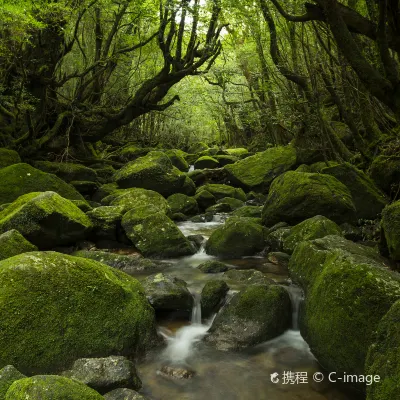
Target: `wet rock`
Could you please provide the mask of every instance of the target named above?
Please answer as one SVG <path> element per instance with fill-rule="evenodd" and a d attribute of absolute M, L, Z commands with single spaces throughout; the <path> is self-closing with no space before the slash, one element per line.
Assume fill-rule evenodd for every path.
<path fill-rule="evenodd" d="M 248 202 L 252 202 L 253 205 L 263 205 L 265 202 L 267 198 L 267 197 L 265 194 L 252 191 L 250 191 L 246 196 L 246 201 Z"/>
<path fill-rule="evenodd" d="M 169 196 L 167 200 L 172 213 L 181 213 L 187 216 L 193 216 L 199 212 L 199 208 L 196 200 L 194 197 L 190 197 L 184 194 L 179 193 Z"/>
<path fill-rule="evenodd" d="M 41 193 L 35 192 L 21 196 L 0 213 L 0 232 L 3 233 L 9 230 L 16 229 L 29 241 L 41 249 L 48 249 L 57 246 L 72 244 L 84 238 L 88 233 L 92 227 L 90 219 L 77 207 L 70 201 L 53 192 L 47 192 Z"/>
<path fill-rule="evenodd" d="M 290 298 L 286 290 L 280 286 L 264 285 L 252 285 L 233 296 L 229 303 L 224 306 L 217 315 L 209 331 L 210 333 L 205 340 L 220 350 L 239 350 L 271 339 L 282 334 L 285 330 L 289 328 L 291 321 L 291 303 Z"/>
<path fill-rule="evenodd" d="M 105 393 L 117 388 L 140 389 L 142 385 L 141 381 L 137 374 L 136 369 L 133 362 L 122 356 L 112 356 L 104 358 L 83 358 L 75 361 L 71 369 L 62 373 L 63 376 L 76 380 L 94 389 L 100 393 Z"/>
<path fill-rule="evenodd" d="M 216 214 L 221 213 L 228 213 L 232 211 L 232 207 L 231 204 L 227 203 L 219 203 L 207 208 L 206 211 L 208 213 Z"/>
<path fill-rule="evenodd" d="M 23 253 L 38 250 L 36 246 L 27 241 L 17 230 L 13 229 L 0 235 L 0 261 L 13 256 Z"/>
<path fill-rule="evenodd" d="M 334 177 L 330 175 L 314 173 L 304 173 L 289 171 L 275 179 L 271 185 L 267 200 L 264 206 L 262 216 L 264 225 L 271 226 L 281 221 L 291 224 L 296 224 L 308 218 L 314 217 L 316 215 L 322 215 L 339 224 L 345 222 L 351 222 L 356 220 L 356 210 L 350 193 L 346 186 L 344 185 Z"/>
<path fill-rule="evenodd" d="M 215 214 L 211 213 L 206 212 L 208 213 L 198 215 L 190 219 L 191 222 L 199 223 L 210 222 L 213 220 Z"/>
<path fill-rule="evenodd" d="M 195 246 L 197 251 L 200 249 L 203 244 L 205 240 L 205 239 L 202 235 L 196 234 L 198 235 L 191 235 L 187 236 L 187 239 L 192 242 Z"/>
<path fill-rule="evenodd" d="M 135 391 L 130 389 L 123 388 L 121 389 L 116 389 L 104 395 L 104 399 L 107 400 L 146 400 L 149 399 L 141 395 Z"/>
<path fill-rule="evenodd" d="M 241 200 L 234 198 L 228 197 L 224 197 L 226 198 L 219 199 L 217 202 L 217 204 L 229 204 L 231 208 L 232 211 L 237 209 L 243 206 L 244 204 L 245 203 Z"/>
<path fill-rule="evenodd" d="M 202 317 L 207 318 L 212 314 L 218 311 L 225 299 L 226 295 L 229 290 L 228 286 L 225 281 L 219 280 L 209 280 L 205 285 L 202 290 L 201 295 L 201 313 Z"/>
<path fill-rule="evenodd" d="M 266 248 L 267 252 L 283 252 L 284 250 L 284 243 L 285 239 L 289 236 L 291 231 L 291 227 L 281 227 L 274 230 L 266 236 Z"/>
<path fill-rule="evenodd" d="M 4 400 L 7 392 L 12 383 L 18 380 L 25 378 L 26 376 L 22 374 L 12 365 L 8 365 L 0 369 L 0 400 Z"/>
<path fill-rule="evenodd" d="M 400 261 L 400 201 L 398 201 L 386 207 L 383 211 L 381 224 L 386 245 L 390 256 L 393 260 Z"/>
<path fill-rule="evenodd" d="M 261 218 L 263 206 L 243 206 L 233 211 L 232 215 L 235 216 L 242 217 L 257 218 Z"/>
<path fill-rule="evenodd" d="M 166 366 L 164 366 L 158 371 L 160 375 L 177 379 L 189 379 L 195 376 L 195 371 L 188 369 L 180 367 Z"/>
<path fill-rule="evenodd" d="M 221 262 L 214 260 L 210 260 L 200 264 L 198 267 L 198 269 L 205 273 L 221 273 L 229 270 L 231 267 Z"/>
<path fill-rule="evenodd" d="M 187 220 L 188 218 L 185 214 L 181 213 L 174 213 L 173 215 L 172 213 L 171 219 L 176 222 L 183 222 Z"/>
<path fill-rule="evenodd" d="M 201 209 L 204 210 L 212 206 L 216 203 L 216 200 L 214 196 L 210 192 L 206 190 L 201 190 L 203 191 L 198 192 L 194 197 L 198 204 Z"/>
<path fill-rule="evenodd" d="M 121 228 L 122 212 L 122 206 L 103 206 L 94 209 L 86 213 L 90 219 L 92 223 L 93 227 L 91 234 L 94 240 L 110 240 L 117 241 L 118 232 Z"/>
<path fill-rule="evenodd" d="M 265 276 L 262 272 L 253 269 L 241 270 L 236 269 L 232 269 L 226 272 L 222 275 L 227 279 L 231 280 L 237 283 L 246 284 L 262 284 L 267 285 L 273 283 L 273 281 Z"/>
<path fill-rule="evenodd" d="M 280 252 L 271 252 L 267 255 L 268 261 L 276 265 L 280 265 L 286 267 L 288 266 L 290 259 L 290 255 L 286 253 Z"/>
<path fill-rule="evenodd" d="M 187 284 L 183 280 L 160 273 L 158 274 L 147 277 L 143 284 L 147 298 L 155 310 L 166 310 L 171 311 L 180 310 L 190 312 L 193 306 L 193 297 L 187 288 Z"/>

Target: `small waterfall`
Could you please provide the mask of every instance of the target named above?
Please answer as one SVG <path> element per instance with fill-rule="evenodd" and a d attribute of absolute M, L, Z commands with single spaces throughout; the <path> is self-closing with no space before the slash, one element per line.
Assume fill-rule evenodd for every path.
<path fill-rule="evenodd" d="M 192 315 L 191 320 L 192 324 L 201 324 L 201 295 L 198 293 L 193 293 L 194 302 L 192 311 Z"/>
<path fill-rule="evenodd" d="M 187 172 L 191 172 L 194 171 L 195 167 L 194 169 L 194 165 L 190 165 L 189 167 L 189 171 Z"/>
<path fill-rule="evenodd" d="M 300 305 L 303 300 L 303 293 L 302 289 L 296 286 L 292 285 L 284 288 L 288 291 L 288 292 L 291 299 L 292 307 L 292 325 L 293 329 L 297 331 L 299 329 L 298 325 L 299 313 Z"/>

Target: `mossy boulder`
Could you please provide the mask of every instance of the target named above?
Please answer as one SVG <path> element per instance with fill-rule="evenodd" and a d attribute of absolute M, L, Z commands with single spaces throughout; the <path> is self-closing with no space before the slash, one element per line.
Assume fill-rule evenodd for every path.
<path fill-rule="evenodd" d="M 244 204 L 244 202 L 243 201 L 236 198 L 228 197 L 224 197 L 226 198 L 219 199 L 217 202 L 217 204 L 227 204 L 230 206 L 231 210 L 232 211 L 237 209 L 243 206 Z"/>
<path fill-rule="evenodd" d="M 169 158 L 162 152 L 154 151 L 147 154 L 147 155 L 129 163 L 116 172 L 113 178 L 118 184 L 120 188 L 141 188 L 155 191 L 166 197 L 174 193 L 187 192 L 189 188 L 183 186 L 191 183 L 186 180 L 190 179 L 186 175 L 173 166 Z"/>
<path fill-rule="evenodd" d="M 290 327 L 291 321 L 291 301 L 288 293 L 283 287 L 268 285 L 252 285 L 237 293 L 230 301 L 217 315 L 205 340 L 220 350 L 240 350 L 244 348 L 252 346 L 271 339 L 281 334 Z"/>
<path fill-rule="evenodd" d="M 148 303 L 140 283 L 126 274 L 95 261 L 51 252 L 30 252 L 0 261 L 0 340 L 2 344 L 0 351 L 0 367 L 11 364 L 24 373 L 53 372 L 67 367 L 70 362 L 81 357 L 120 355 L 142 352 L 157 340 L 154 316 L 154 311 Z"/>
<path fill-rule="evenodd" d="M 356 211 L 351 194 L 347 187 L 331 175 L 312 173 L 305 173 L 290 171 L 280 176 L 273 181 L 262 214 L 263 223 L 267 226 L 271 226 L 282 221 L 292 224 L 296 224 L 308 218 L 318 215 L 322 215 L 330 219 L 339 224 L 345 222 L 353 222 L 356 218 Z"/>
<path fill-rule="evenodd" d="M 219 162 L 215 158 L 208 156 L 202 156 L 195 161 L 194 165 L 195 169 L 210 169 L 217 168 L 220 166 Z"/>
<path fill-rule="evenodd" d="M 42 193 L 30 193 L 20 197 L 0 213 L 0 232 L 3 233 L 14 228 L 18 230 L 26 239 L 41 249 L 47 249 L 58 246 L 72 244 L 84 238 L 92 227 L 90 219 L 77 207 L 70 201 L 60 196 L 54 192 L 46 192 Z"/>
<path fill-rule="evenodd" d="M 98 189 L 100 186 L 100 184 L 96 182 L 90 181 L 71 181 L 70 184 L 83 196 L 87 198 L 89 198 L 94 195 L 94 194 Z"/>
<path fill-rule="evenodd" d="M 0 400 L 4 400 L 7 392 L 9 388 L 12 384 L 14 382 L 21 379 L 26 378 L 26 376 L 20 373 L 15 367 L 11 365 L 8 365 L 1 369 L 0 370 Z"/>
<path fill-rule="evenodd" d="M 253 269 L 247 269 L 243 270 L 235 269 L 231 269 L 223 274 L 224 279 L 226 279 L 235 284 L 241 286 L 245 285 L 262 284 L 270 284 L 274 282 L 261 272 L 257 270 Z"/>
<path fill-rule="evenodd" d="M 98 207 L 90 211 L 86 214 L 89 218 L 93 226 L 92 230 L 91 235 L 94 239 L 99 240 L 103 239 L 106 240 L 112 240 L 116 241 L 118 236 L 118 232 L 120 228 L 123 212 L 122 213 L 123 207 L 119 206 L 101 206 L 103 207 Z"/>
<path fill-rule="evenodd" d="M 110 195 L 118 189 L 118 185 L 114 182 L 113 183 L 109 183 L 101 185 L 92 196 L 92 201 L 99 202 L 99 203 L 105 198 Z"/>
<path fill-rule="evenodd" d="M 315 239 L 324 237 L 329 235 L 333 235 L 342 236 L 342 231 L 340 227 L 334 222 L 323 216 L 317 215 L 317 216 L 310 218 L 291 228 L 289 235 L 285 237 L 283 241 L 284 243 L 284 250 L 290 254 L 293 252 L 297 244 L 302 241 Z"/>
<path fill-rule="evenodd" d="M 381 225 L 384 237 L 385 245 L 387 247 L 390 256 L 393 260 L 400 261 L 400 201 L 396 201 L 383 209 Z"/>
<path fill-rule="evenodd" d="M 144 290 L 149 301 L 155 310 L 172 311 L 178 310 L 182 311 L 191 312 L 193 305 L 193 297 L 187 288 L 187 284 L 183 280 L 160 273 L 147 277 L 143 283 Z"/>
<path fill-rule="evenodd" d="M 38 161 L 34 163 L 34 166 L 44 172 L 50 173 L 55 175 L 67 182 L 78 181 L 88 181 L 95 182 L 98 178 L 97 174 L 95 170 L 80 164 L 70 163 L 64 163 L 45 161 Z"/>
<path fill-rule="evenodd" d="M 241 217 L 256 218 L 261 218 L 263 206 L 243 206 L 233 211 L 232 215 L 235 216 Z"/>
<path fill-rule="evenodd" d="M 222 166 L 233 164 L 239 160 L 239 158 L 235 156 L 231 155 L 215 155 L 213 158 L 218 161 L 219 165 Z"/>
<path fill-rule="evenodd" d="M 289 236 L 291 231 L 291 227 L 287 226 L 280 226 L 275 229 L 271 229 L 267 234 L 266 232 L 266 248 L 267 248 L 269 252 L 279 252 L 284 251 L 284 243 L 285 239 Z"/>
<path fill-rule="evenodd" d="M 198 269 L 205 273 L 221 273 L 229 270 L 230 268 L 229 266 L 224 263 L 221 262 L 216 260 L 209 260 L 200 264 L 198 267 Z"/>
<path fill-rule="evenodd" d="M 0 168 L 2 168 L 15 164 L 21 163 L 21 159 L 19 155 L 16 151 L 5 148 L 0 148 Z"/>
<path fill-rule="evenodd" d="M 365 366 L 365 374 L 372 375 L 378 375 L 380 378 L 380 382 L 367 386 L 367 400 L 377 400 L 396 399 L 400 398 L 400 332 L 399 328 L 400 320 L 400 301 L 396 301 L 392 306 L 388 312 L 379 323 L 373 342 L 369 348 Z"/>
<path fill-rule="evenodd" d="M 388 194 L 395 194 L 399 186 L 400 178 L 400 155 L 385 156 L 387 155 L 380 155 L 374 159 L 371 165 L 370 170 L 370 175 L 378 187 L 379 187 Z"/>
<path fill-rule="evenodd" d="M 322 168 L 321 173 L 333 176 L 345 185 L 349 190 L 352 196 L 353 202 L 356 208 L 356 214 L 358 219 L 375 219 L 381 212 L 383 208 L 387 205 L 388 201 L 385 195 L 365 173 L 348 163 L 344 163 L 333 166 Z"/>
<path fill-rule="evenodd" d="M 232 155 L 240 158 L 248 155 L 249 152 L 248 149 L 244 148 L 232 148 L 228 149 L 225 149 L 225 151 L 228 155 Z"/>
<path fill-rule="evenodd" d="M 199 153 L 208 149 L 209 149 L 209 147 L 206 143 L 202 142 L 196 142 L 191 145 L 188 150 L 188 153 L 194 154 L 195 153 Z"/>
<path fill-rule="evenodd" d="M 214 195 L 207 190 L 202 190 L 197 193 L 194 197 L 199 207 L 203 210 L 207 209 L 209 207 L 213 206 L 216 202 Z"/>
<path fill-rule="evenodd" d="M 155 150 L 153 148 L 145 147 L 138 147 L 137 145 L 133 144 L 129 144 L 124 147 L 118 152 L 117 157 L 118 161 L 125 163 L 128 162 L 133 161 L 137 159 L 146 155 L 153 150 Z"/>
<path fill-rule="evenodd" d="M 212 194 L 215 198 L 217 200 L 227 197 L 234 198 L 238 199 L 242 201 L 246 201 L 246 196 L 242 189 L 223 184 L 207 184 L 197 189 L 196 195 L 202 191 L 205 190 Z"/>
<path fill-rule="evenodd" d="M 224 225 L 216 229 L 211 235 L 206 244 L 206 252 L 208 254 L 224 258 L 234 258 L 253 255 L 260 251 L 264 248 L 264 234 L 262 226 L 254 222 L 252 219 L 239 217 L 231 217 L 226 221 Z"/>
<path fill-rule="evenodd" d="M 190 197 L 186 195 L 181 193 L 170 195 L 167 200 L 172 213 L 181 213 L 187 216 L 192 216 L 198 214 L 199 208 L 196 200 L 194 197 Z"/>
<path fill-rule="evenodd" d="M 67 199 L 74 200 L 84 200 L 83 196 L 73 187 L 54 175 L 43 172 L 27 164 L 19 163 L 0 169 L 0 204 L 8 203 L 12 202 L 22 195 L 33 192 L 46 191 L 52 191 Z"/>
<path fill-rule="evenodd" d="M 225 166 L 225 170 L 228 172 L 228 178 L 232 184 L 241 187 L 247 191 L 255 190 L 261 192 L 267 192 L 272 181 L 278 176 L 294 167 L 296 163 L 296 152 L 294 148 L 290 146 L 284 147 L 274 147 L 262 152 L 246 158 L 234 164 Z"/>
<path fill-rule="evenodd" d="M 305 291 L 305 300 L 300 319 L 301 332 L 320 364 L 329 371 L 335 371 L 339 375 L 344 373 L 361 375 L 365 372 L 364 367 L 367 351 L 373 340 L 375 332 L 381 319 L 388 311 L 394 302 L 400 298 L 400 276 L 386 268 L 382 260 L 374 250 L 354 243 L 337 236 L 327 236 L 323 238 L 301 242 L 296 247 L 289 264 L 291 276 L 295 281 L 300 283 Z"/>
<path fill-rule="evenodd" d="M 52 375 L 39 375 L 19 380 L 13 383 L 7 392 L 5 400 L 61 400 L 102 400 L 103 398 L 98 392 L 79 382 L 68 378 Z"/>
<path fill-rule="evenodd" d="M 0 261 L 7 258 L 12 257 L 19 254 L 38 250 L 37 247 L 28 241 L 15 229 L 12 229 L 0 235 Z"/>
<path fill-rule="evenodd" d="M 166 151 L 165 153 L 169 158 L 173 166 L 174 166 L 183 172 L 187 172 L 189 169 L 189 165 L 185 158 L 187 154 L 181 150 L 173 149 Z"/>
<path fill-rule="evenodd" d="M 201 314 L 203 318 L 207 318 L 213 313 L 217 312 L 224 300 L 229 289 L 228 285 L 224 281 L 220 280 L 211 280 L 207 281 L 201 292 Z"/>
<path fill-rule="evenodd" d="M 191 243 L 182 233 L 173 221 L 163 213 L 152 207 L 143 207 L 129 211 L 123 216 L 122 225 L 128 238 L 132 241 L 136 248 L 140 250 L 144 256 L 149 257 L 163 258 L 184 256 L 193 254 L 196 250 Z"/>

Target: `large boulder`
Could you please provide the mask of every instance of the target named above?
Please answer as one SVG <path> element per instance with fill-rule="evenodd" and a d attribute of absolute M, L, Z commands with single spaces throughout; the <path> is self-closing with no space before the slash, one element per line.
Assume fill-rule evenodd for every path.
<path fill-rule="evenodd" d="M 2 168 L 15 164 L 21 163 L 21 160 L 19 155 L 16 151 L 5 148 L 0 148 L 0 168 Z"/>
<path fill-rule="evenodd" d="M 375 219 L 381 212 L 388 202 L 388 201 L 384 194 L 366 174 L 349 163 L 345 163 L 322 168 L 321 173 L 333 176 L 345 185 L 349 190 L 352 196 L 353 202 L 356 208 L 357 218 L 364 219 Z"/>
<path fill-rule="evenodd" d="M 24 238 L 17 230 L 12 229 L 0 235 L 0 261 L 7 258 L 12 257 L 19 254 L 38 250 L 36 246 L 35 246 Z"/>
<path fill-rule="evenodd" d="M 214 195 L 207 190 L 202 190 L 197 193 L 194 197 L 199 207 L 204 210 L 214 205 L 216 202 Z"/>
<path fill-rule="evenodd" d="M 400 155 L 385 156 L 387 155 L 380 155 L 374 159 L 371 165 L 370 170 L 370 175 L 378 187 L 379 187 L 383 190 L 388 194 L 394 195 L 397 191 L 400 181 Z"/>
<path fill-rule="evenodd" d="M 212 194 L 215 198 L 217 200 L 228 197 L 238 199 L 242 201 L 246 201 L 246 196 L 241 188 L 235 188 L 231 186 L 223 184 L 207 184 L 202 186 L 197 190 L 196 195 L 202 191 L 205 190 Z"/>
<path fill-rule="evenodd" d="M 223 150 L 229 155 L 232 155 L 238 157 L 244 157 L 248 155 L 249 153 L 248 149 L 244 148 L 229 148 L 231 149 L 227 149 Z"/>
<path fill-rule="evenodd" d="M 225 169 L 228 173 L 228 178 L 233 185 L 239 186 L 248 191 L 254 190 L 261 192 L 267 192 L 272 181 L 278 176 L 294 167 L 296 163 L 296 152 L 294 148 L 290 146 L 284 147 L 274 147 L 262 152 L 246 158 L 233 164 L 225 166 Z"/>
<path fill-rule="evenodd" d="M 400 201 L 397 201 L 392 204 L 388 206 L 383 210 L 382 217 L 381 225 L 384 237 L 385 244 L 389 252 L 390 257 L 394 260 L 400 261 Z"/>
<path fill-rule="evenodd" d="M 15 367 L 11 365 L 8 365 L 1 369 L 0 370 L 0 400 L 4 400 L 7 392 L 12 383 L 18 380 L 25 378 L 26 376 L 20 373 Z"/>
<path fill-rule="evenodd" d="M 327 236 L 323 238 L 302 242 L 297 245 L 289 263 L 291 277 L 302 286 L 305 292 L 305 300 L 300 318 L 301 333 L 322 366 L 327 370 L 337 372 L 338 376 L 344 373 L 361 375 L 365 372 L 364 365 L 367 351 L 372 342 L 380 320 L 388 311 L 394 302 L 400 298 L 400 276 L 386 268 L 383 260 L 374 249 L 357 244 L 338 236 Z"/>
<path fill-rule="evenodd" d="M 285 252 L 292 253 L 299 242 L 307 240 L 311 240 L 324 237 L 330 235 L 335 235 L 342 236 L 342 231 L 340 227 L 334 222 L 323 216 L 317 214 L 317 216 L 310 218 L 291 228 L 289 235 L 283 239 L 283 245 Z"/>
<path fill-rule="evenodd" d="M 400 398 L 400 332 L 399 328 L 400 318 L 400 301 L 396 301 L 392 306 L 388 312 L 380 322 L 373 342 L 369 348 L 365 366 L 365 374 L 376 376 L 380 376 L 380 382 L 367 386 L 367 400 L 375 400 L 396 399 Z"/>
<path fill-rule="evenodd" d="M 188 152 L 193 154 L 195 153 L 199 153 L 201 152 L 209 149 L 209 147 L 206 143 L 202 142 L 195 142 L 189 147 Z"/>
<path fill-rule="evenodd" d="M 32 192 L 45 191 L 52 191 L 57 193 L 63 197 L 72 200 L 84 200 L 83 196 L 72 187 L 61 179 L 54 175 L 43 172 L 27 164 L 19 163 L 21 164 L 15 164 L 5 168 L 0 169 L 0 204 L 8 203 L 12 202 L 22 195 Z"/>
<path fill-rule="evenodd" d="M 87 233 L 92 227 L 90 219 L 76 206 L 70 201 L 60 196 L 54 192 L 46 192 L 42 193 L 30 193 L 20 197 L 0 213 L 0 232 L 2 233 L 15 228 L 30 242 L 42 249 L 49 249 L 57 246 L 64 245 L 73 244 L 77 241 L 84 239 Z"/>
<path fill-rule="evenodd" d="M 190 197 L 186 195 L 181 193 L 170 195 L 167 200 L 172 214 L 181 213 L 187 216 L 191 216 L 195 215 L 199 213 L 199 209 L 197 201 L 194 197 Z"/>
<path fill-rule="evenodd" d="M 263 249 L 265 244 L 263 227 L 260 225 L 254 222 L 252 218 L 232 217 L 226 221 L 224 225 L 216 229 L 211 235 L 206 244 L 206 253 L 223 258 L 238 258 L 244 256 L 250 256 L 255 254 Z"/>
<path fill-rule="evenodd" d="M 140 378 L 138 377 L 136 369 L 133 362 L 122 356 L 112 356 L 103 358 L 82 358 L 75 361 L 70 370 L 64 371 L 61 375 L 76 380 L 92 388 L 101 393 L 105 393 L 117 388 L 121 388 L 140 389 L 142 385 Z"/>
<path fill-rule="evenodd" d="M 195 161 L 194 166 L 195 169 L 212 169 L 217 168 L 220 166 L 219 161 L 212 157 L 208 156 L 202 156 Z"/>
<path fill-rule="evenodd" d="M 122 355 L 142 352 L 157 340 L 154 313 L 146 298 L 140 283 L 132 277 L 98 262 L 52 252 L 30 252 L 0 261 L 0 340 L 2 344 L 0 348 L 0 367 L 11 364 L 23 373 L 52 372 L 68 367 L 71 362 L 80 357 Z"/>
<path fill-rule="evenodd" d="M 255 345 L 273 338 L 281 334 L 290 327 L 291 321 L 291 301 L 288 293 L 283 287 L 266 285 L 251 285 L 233 296 L 229 303 L 225 305 L 217 315 L 209 331 L 206 341 L 214 345 L 217 349 L 226 351 L 231 350 L 238 350 Z"/>
<path fill-rule="evenodd" d="M 27 378 L 21 379 L 13 383 L 7 392 L 5 400 L 61 400 L 102 400 L 103 398 L 99 393 L 85 385 L 69 378 L 52 375 L 40 375 Z"/>
<path fill-rule="evenodd" d="M 96 171 L 94 169 L 84 166 L 80 164 L 70 163 L 64 163 L 45 161 L 38 161 L 34 163 L 34 166 L 42 171 L 53 174 L 57 176 L 67 182 L 78 181 L 85 181 L 96 182 L 98 178 Z"/>
<path fill-rule="evenodd" d="M 169 158 L 173 166 L 174 166 L 183 172 L 187 172 L 189 169 L 189 165 L 185 158 L 186 154 L 187 155 L 184 151 L 175 149 L 167 150 L 165 154 L 169 157 Z"/>
<path fill-rule="evenodd" d="M 222 280 L 211 280 L 207 281 L 201 292 L 201 314 L 203 318 L 207 318 L 213 313 L 217 312 L 224 300 L 229 289 L 228 285 Z"/>
<path fill-rule="evenodd" d="M 166 197 L 175 193 L 187 193 L 188 188 L 184 187 L 189 178 L 183 173 L 173 166 L 168 156 L 162 152 L 154 151 L 127 164 L 114 174 L 114 181 L 122 188 L 130 188 L 137 187 L 155 191 Z"/>
<path fill-rule="evenodd" d="M 193 246 L 190 242 L 183 234 L 174 222 L 165 214 L 152 207 L 141 207 L 128 212 L 123 216 L 122 223 L 125 233 L 135 246 L 141 251 L 144 256 L 160 258 L 176 257 L 194 254 L 195 250 Z"/>
<path fill-rule="evenodd" d="M 318 215 L 322 215 L 332 220 L 337 223 L 351 222 L 356 219 L 356 212 L 352 197 L 347 187 L 334 177 L 326 174 L 310 173 L 305 173 L 290 171 L 280 176 L 273 181 L 262 214 L 263 223 L 267 226 L 271 226 L 282 221 L 292 224 L 296 224 L 308 218 Z"/>
<path fill-rule="evenodd" d="M 115 241 L 117 240 L 122 218 L 123 212 L 122 213 L 123 207 L 117 206 L 101 206 L 103 207 L 98 207 L 90 211 L 86 214 L 89 218 L 93 226 L 92 233 L 92 237 L 97 240 L 110 240 Z"/>

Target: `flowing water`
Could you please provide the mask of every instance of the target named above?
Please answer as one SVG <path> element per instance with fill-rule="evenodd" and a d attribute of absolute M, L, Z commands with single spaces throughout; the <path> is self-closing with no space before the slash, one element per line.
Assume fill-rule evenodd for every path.
<path fill-rule="evenodd" d="M 150 353 L 145 361 L 137 366 L 143 383 L 143 394 L 154 400 L 301 400 L 347 400 L 354 399 L 354 395 L 348 395 L 339 388 L 326 382 L 318 383 L 313 382 L 313 375 L 321 370 L 311 351 L 299 332 L 297 323 L 300 304 L 302 300 L 302 290 L 291 283 L 284 268 L 272 271 L 265 267 L 266 260 L 260 257 L 254 257 L 226 261 L 231 265 L 241 269 L 258 269 L 279 283 L 284 283 L 292 301 L 293 317 L 292 328 L 279 337 L 239 353 L 218 351 L 202 341 L 214 319 L 206 320 L 201 319 L 200 295 L 202 288 L 208 279 L 222 279 L 222 274 L 204 274 L 196 268 L 200 263 L 213 258 L 207 255 L 203 248 L 193 256 L 171 261 L 171 266 L 163 272 L 185 279 L 194 298 L 194 304 L 190 320 L 168 319 L 160 321 L 160 334 L 164 336 L 166 343 L 164 350 Z M 180 228 L 185 235 L 201 234 L 207 239 L 215 228 L 224 222 L 225 217 L 221 216 L 208 223 L 197 223 L 185 222 L 180 224 Z M 188 371 L 188 377 L 179 379 L 163 372 L 165 367 L 182 371 Z M 284 372 L 291 374 L 292 379 L 285 383 Z M 232 296 L 239 287 L 234 287 L 228 282 L 233 289 L 227 295 Z M 272 383 L 271 378 L 279 379 L 279 383 Z"/>

